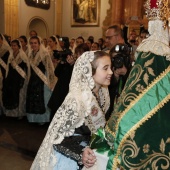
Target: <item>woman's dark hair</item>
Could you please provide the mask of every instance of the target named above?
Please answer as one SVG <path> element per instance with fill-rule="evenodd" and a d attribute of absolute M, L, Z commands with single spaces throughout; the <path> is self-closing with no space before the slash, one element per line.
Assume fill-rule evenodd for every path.
<path fill-rule="evenodd" d="M 95 42 L 92 44 L 96 44 L 99 49 L 100 47 L 100 46 L 98 42 Z"/>
<path fill-rule="evenodd" d="M 75 54 L 80 54 L 80 55 L 87 51 L 91 51 L 90 50 L 89 46 L 85 43 L 81 43 L 83 44 L 79 44 L 75 49 Z"/>
<path fill-rule="evenodd" d="M 56 40 L 57 39 L 53 36 L 50 36 L 50 39 L 52 39 L 52 41 L 57 43 Z"/>
<path fill-rule="evenodd" d="M 83 43 L 84 43 L 85 40 L 84 39 L 82 36 L 80 36 L 75 39 L 77 40 L 78 39 L 82 39 Z"/>
<path fill-rule="evenodd" d="M 32 30 L 28 33 L 31 34 L 29 33 L 34 32 L 36 36 L 38 35 L 36 31 L 34 30 Z"/>
<path fill-rule="evenodd" d="M 17 39 L 13 40 L 11 42 L 12 45 L 12 43 L 16 43 L 19 48 L 21 48 L 20 43 L 21 42 Z"/>
<path fill-rule="evenodd" d="M 26 36 L 22 35 L 18 38 L 20 38 L 23 39 L 26 44 L 28 42 Z"/>
<path fill-rule="evenodd" d="M 41 44 L 40 39 L 36 36 L 32 36 L 34 37 L 31 37 L 29 41 L 33 39 L 37 39 L 39 46 Z"/>
<path fill-rule="evenodd" d="M 93 76 L 96 72 L 97 67 L 96 60 L 103 57 L 104 56 L 109 56 L 107 57 L 111 58 L 109 54 L 103 51 L 97 51 L 95 52 L 94 53 L 94 59 L 91 63 L 92 67 L 92 74 Z"/>
<path fill-rule="evenodd" d="M 89 36 L 88 39 L 91 43 L 91 45 L 94 41 L 94 37 L 93 36 Z"/>

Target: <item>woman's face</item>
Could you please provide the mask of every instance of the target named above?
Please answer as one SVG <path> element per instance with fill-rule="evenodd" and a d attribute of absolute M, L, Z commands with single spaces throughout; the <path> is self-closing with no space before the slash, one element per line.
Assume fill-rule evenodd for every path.
<path fill-rule="evenodd" d="M 26 47 L 27 45 L 27 43 L 23 40 L 25 39 L 19 38 L 19 40 L 21 43 L 22 47 Z"/>
<path fill-rule="evenodd" d="M 99 49 L 96 43 L 93 43 L 91 47 L 91 51 L 94 51 L 99 50 Z"/>
<path fill-rule="evenodd" d="M 13 42 L 12 44 L 11 42 L 11 47 L 14 53 L 19 51 L 19 45 L 18 47 L 17 43 Z"/>
<path fill-rule="evenodd" d="M 71 39 L 70 43 L 70 47 L 73 48 L 74 46 L 75 40 Z"/>
<path fill-rule="evenodd" d="M 40 45 L 37 39 L 30 39 L 30 45 L 33 51 L 37 52 L 39 50 L 40 46 Z"/>
<path fill-rule="evenodd" d="M 95 74 L 93 76 L 94 82 L 95 80 L 95 85 L 99 87 L 102 86 L 106 86 L 110 85 L 111 78 L 113 73 L 111 69 L 111 60 L 109 56 L 104 56 L 96 60 L 96 63 L 95 63 L 97 67 L 96 70 Z"/>
<path fill-rule="evenodd" d="M 52 48 L 56 45 L 56 41 L 55 43 L 50 37 L 48 40 L 48 45 Z"/>
<path fill-rule="evenodd" d="M 86 43 L 89 47 L 89 49 L 91 49 L 91 45 L 92 45 L 90 41 L 88 40 L 87 39 Z"/>

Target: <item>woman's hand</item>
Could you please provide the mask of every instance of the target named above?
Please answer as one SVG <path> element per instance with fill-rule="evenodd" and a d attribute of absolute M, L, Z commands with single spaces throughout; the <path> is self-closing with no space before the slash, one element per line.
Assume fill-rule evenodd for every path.
<path fill-rule="evenodd" d="M 85 167 L 88 168 L 92 167 L 95 163 L 96 161 L 96 156 L 94 154 L 93 150 L 92 150 L 89 148 L 85 148 L 82 154 L 82 161 Z"/>

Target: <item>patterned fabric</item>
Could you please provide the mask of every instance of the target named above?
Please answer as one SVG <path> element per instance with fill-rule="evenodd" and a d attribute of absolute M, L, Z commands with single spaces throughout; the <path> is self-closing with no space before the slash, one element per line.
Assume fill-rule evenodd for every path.
<path fill-rule="evenodd" d="M 3 81 L 2 96 L 3 105 L 6 116 L 10 116 L 15 117 L 24 116 L 26 115 L 25 110 L 26 91 L 29 78 L 30 74 L 30 69 L 28 59 L 26 55 L 23 51 L 24 50 L 20 49 L 19 52 L 16 57 L 13 56 L 13 52 L 14 51 L 10 50 L 10 54 L 8 59 L 6 73 L 6 77 Z M 12 86 L 10 85 L 13 84 Z"/>
<path fill-rule="evenodd" d="M 160 167 L 161 162 L 163 164 L 165 160 L 169 161 L 170 159 L 168 155 L 169 146 L 165 147 L 166 143 L 170 136 L 169 134 L 170 126 L 168 126 L 168 121 L 170 117 L 168 113 L 168 109 L 166 109 L 170 107 L 170 88 L 168 87 L 170 82 L 170 61 L 167 61 L 165 57 L 156 55 L 148 52 L 149 53 L 140 53 L 138 58 L 130 74 L 115 111 L 109 121 L 106 127 L 106 135 L 109 142 L 113 149 L 113 153 L 108 164 L 108 169 L 116 169 L 119 165 L 124 169 L 142 169 L 147 168 L 156 169 L 156 166 Z M 164 152 L 161 156 L 160 146 L 163 141 L 164 145 Z M 168 162 L 164 164 L 168 166 Z M 151 155 L 148 158 L 148 153 Z M 145 150 L 149 150 L 146 153 Z M 161 158 L 166 157 L 166 159 Z"/>
<path fill-rule="evenodd" d="M 45 84 L 50 88 L 52 88 L 53 85 L 55 80 L 54 69 L 54 65 L 53 67 L 52 61 L 47 51 L 42 49 L 41 50 L 41 46 L 40 49 L 37 53 L 35 57 L 32 52 L 29 56 L 30 64 L 31 66 L 34 71 Z M 38 67 L 38 65 L 42 62 L 45 67 L 46 72 L 46 76 Z"/>
<path fill-rule="evenodd" d="M 149 51 L 157 55 L 166 56 L 166 59 L 170 61 L 170 54 L 169 41 L 168 28 L 164 28 L 164 22 L 159 20 L 155 20 L 153 21 L 149 21 L 148 30 L 150 34 L 150 35 L 147 39 L 143 40 L 141 44 L 138 46 L 137 51 L 140 52 L 149 52 Z"/>
<path fill-rule="evenodd" d="M 69 88 L 69 92 L 60 108 L 57 111 L 50 125 L 46 135 L 42 144 L 32 165 L 31 170 L 35 170 L 40 169 L 42 170 L 53 169 L 50 167 L 54 167 L 58 161 L 54 155 L 53 144 L 59 144 L 63 141 L 64 137 L 73 136 L 75 129 L 83 125 L 83 122 L 90 130 L 93 134 L 99 127 L 104 127 L 105 123 L 105 116 L 103 112 L 106 112 L 109 106 L 109 96 L 108 89 L 104 87 L 101 87 L 99 94 L 102 99 L 100 104 L 104 107 L 101 109 L 96 99 L 92 94 L 92 90 L 95 84 L 92 75 L 92 68 L 91 63 L 94 58 L 94 52 L 86 52 L 81 56 L 79 57 L 74 66 L 73 72 Z M 50 164 L 51 161 L 51 166 Z"/>
<path fill-rule="evenodd" d="M 105 140 L 102 141 L 100 136 L 99 140 L 102 142 L 96 149 L 101 150 L 109 147 L 109 160 L 107 166 L 107 170 L 115 170 L 118 168 L 125 170 L 129 169 L 142 170 L 170 169 L 170 126 L 169 122 L 170 118 L 169 110 L 170 106 L 170 54 L 168 29 L 163 27 L 163 21 L 149 21 L 149 29 L 150 37 L 143 41 L 138 48 L 138 57 L 130 73 L 115 109 L 105 127 Z M 98 148 L 103 145 L 104 147 Z"/>
<path fill-rule="evenodd" d="M 3 42 L 0 48 L 0 105 L 2 105 L 2 95 L 3 79 L 5 78 L 7 66 L 7 62 L 8 60 L 10 47 L 9 45 L 5 39 L 5 38 L 1 33 L 1 35 L 3 39 L 2 42 L 3 40 Z"/>
<path fill-rule="evenodd" d="M 118 103 L 113 114 L 105 128 L 107 139 L 112 147 L 113 149 L 107 167 L 108 170 L 115 169 L 119 167 L 122 169 L 170 169 L 170 159 L 169 154 L 170 148 L 169 144 L 170 134 L 169 136 L 170 127 L 168 121 L 170 118 L 168 108 L 170 108 L 170 90 L 169 86 L 170 82 L 170 53 L 169 42 L 168 29 L 163 27 L 163 22 L 158 20 L 153 21 L 149 21 L 149 29 L 150 37 L 143 41 L 137 50 L 139 52 L 137 60 L 128 78 Z"/>
<path fill-rule="evenodd" d="M 55 82 L 54 67 L 51 59 L 47 51 L 43 45 L 41 43 L 39 51 L 34 55 L 32 50 L 30 48 L 29 54 L 29 58 L 31 69 L 31 75 L 30 80 L 28 84 L 27 94 L 26 103 L 26 107 L 27 117 L 29 122 L 35 122 L 39 123 L 44 122 L 49 122 L 50 120 L 50 111 L 47 106 L 47 103 L 51 95 L 51 91 L 53 88 Z"/>

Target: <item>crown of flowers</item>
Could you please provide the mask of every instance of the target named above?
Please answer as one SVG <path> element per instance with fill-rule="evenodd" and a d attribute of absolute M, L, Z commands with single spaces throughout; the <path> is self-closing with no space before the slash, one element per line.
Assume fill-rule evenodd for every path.
<path fill-rule="evenodd" d="M 146 11 L 147 18 L 150 20 L 156 20 L 158 19 L 163 21 L 166 22 L 170 16 L 170 11 L 168 7 L 168 0 L 146 0 L 146 2 L 144 6 Z"/>

